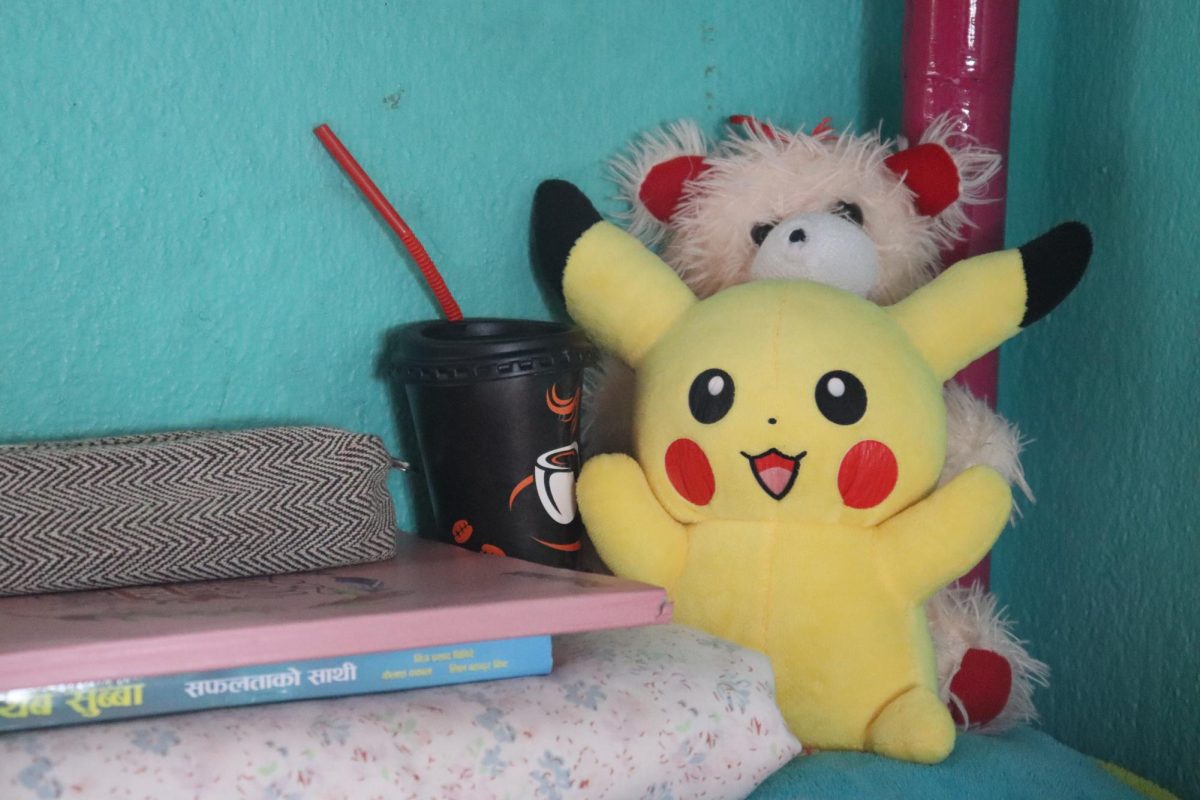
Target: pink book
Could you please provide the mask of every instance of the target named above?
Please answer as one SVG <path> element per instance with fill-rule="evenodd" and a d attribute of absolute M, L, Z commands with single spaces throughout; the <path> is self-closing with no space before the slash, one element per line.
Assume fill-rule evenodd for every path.
<path fill-rule="evenodd" d="M 389 561 L 296 574 L 121 589 L 0 598 L 0 692 L 26 687 L 213 670 L 489 640 L 667 623 L 672 611 L 663 589 L 619 578 L 573 572 L 509 558 L 480 555 L 454 546 L 402 535 L 397 556 Z"/>

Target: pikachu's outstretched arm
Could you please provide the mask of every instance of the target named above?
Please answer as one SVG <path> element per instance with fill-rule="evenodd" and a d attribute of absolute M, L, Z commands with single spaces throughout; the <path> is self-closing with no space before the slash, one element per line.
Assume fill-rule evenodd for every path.
<path fill-rule="evenodd" d="M 672 589 L 683 569 L 687 546 L 685 528 L 661 507 L 651 490 L 639 465 L 626 455 L 607 454 L 594 457 L 586 462 L 577 485 L 577 500 L 591 537 L 605 563 L 618 575 Z"/>
<path fill-rule="evenodd" d="M 899 593 L 921 603 L 939 589 L 966 572 L 983 558 L 1003 529 L 1012 507 L 1011 489 L 1000 474 L 988 467 L 977 466 L 967 470 L 922 501 L 883 523 L 877 530 L 877 552 L 879 572 L 894 585 Z"/>

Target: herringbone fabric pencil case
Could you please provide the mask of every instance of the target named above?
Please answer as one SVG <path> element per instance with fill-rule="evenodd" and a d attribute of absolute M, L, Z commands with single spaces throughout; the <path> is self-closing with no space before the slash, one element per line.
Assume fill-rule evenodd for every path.
<path fill-rule="evenodd" d="M 321 427 L 281 427 L 230 432 L 185 432 L 0 447 L 0 595 L 9 595 L 285 573 L 385 559 L 394 554 L 396 529 L 392 501 L 385 484 L 392 461 L 379 438 Z"/>

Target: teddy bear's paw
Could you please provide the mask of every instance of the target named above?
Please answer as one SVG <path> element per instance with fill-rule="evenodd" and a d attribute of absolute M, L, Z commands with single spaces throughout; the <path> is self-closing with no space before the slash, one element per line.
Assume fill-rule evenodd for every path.
<path fill-rule="evenodd" d="M 948 756 L 954 747 L 955 729 L 950 714 L 934 692 L 925 687 L 919 686 L 910 689 L 888 703 L 868 727 L 865 748 L 878 754 L 901 760 L 932 764 L 940 762 Z"/>

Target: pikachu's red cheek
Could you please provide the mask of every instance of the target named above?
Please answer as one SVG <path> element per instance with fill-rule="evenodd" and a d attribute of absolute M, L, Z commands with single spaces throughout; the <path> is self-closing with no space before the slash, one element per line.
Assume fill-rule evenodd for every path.
<path fill-rule="evenodd" d="M 675 489 L 685 500 L 696 505 L 707 505 L 711 500 L 715 492 L 715 478 L 709 461 L 700 446 L 693 440 L 682 438 L 674 441 L 668 446 L 665 457 L 665 466 L 668 478 Z"/>
<path fill-rule="evenodd" d="M 838 488 L 846 506 L 857 509 L 873 508 L 883 502 L 894 490 L 898 476 L 898 463 L 893 453 L 884 443 L 873 440 L 865 440 L 854 445 L 842 459 L 838 476 Z"/>

